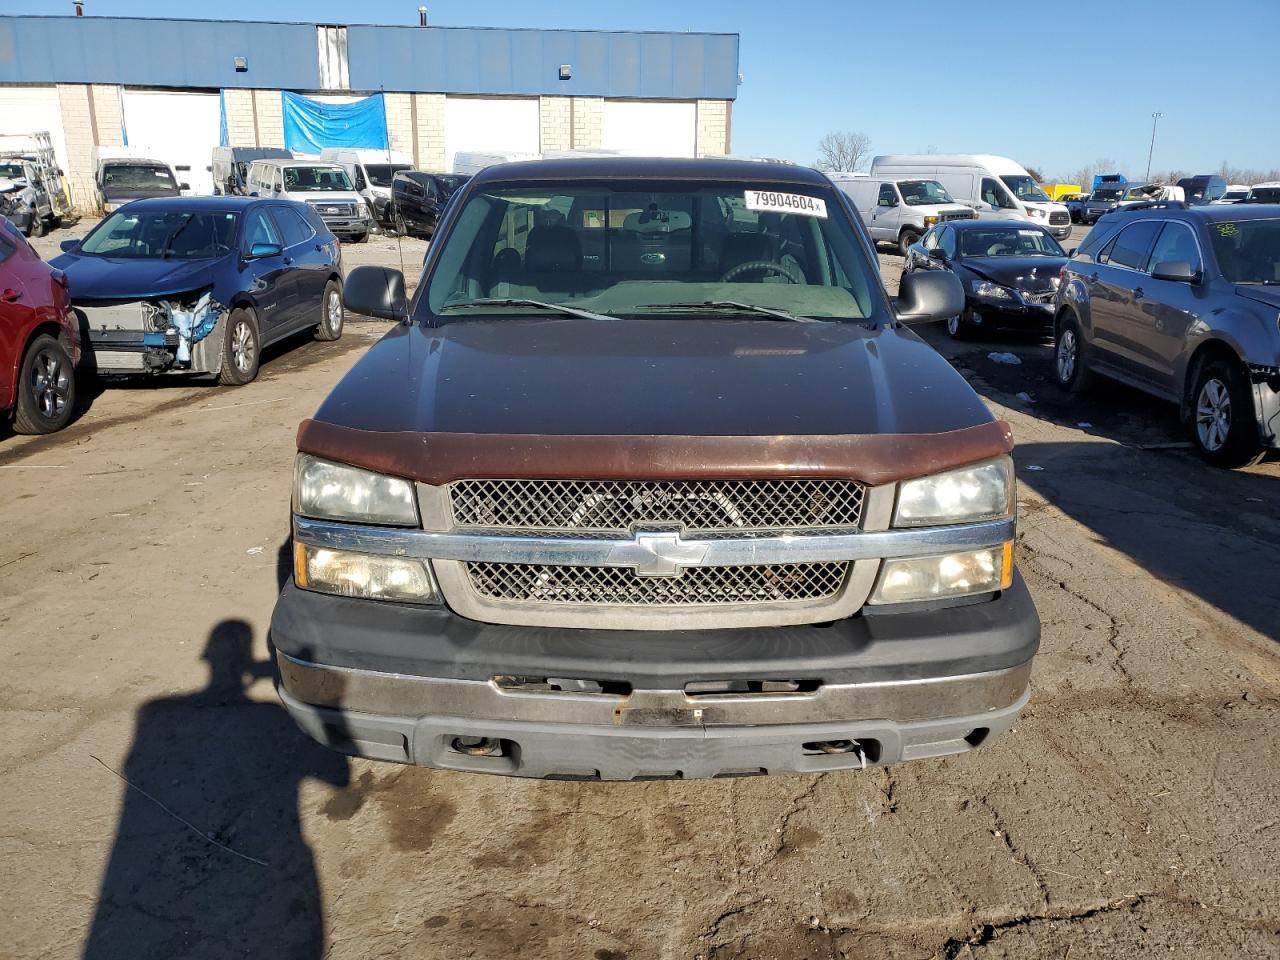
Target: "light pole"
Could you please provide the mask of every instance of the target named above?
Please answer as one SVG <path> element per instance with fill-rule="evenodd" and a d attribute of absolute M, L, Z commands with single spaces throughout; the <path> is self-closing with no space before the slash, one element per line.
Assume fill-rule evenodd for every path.
<path fill-rule="evenodd" d="M 1161 112 L 1153 112 L 1151 116 L 1153 120 L 1151 140 L 1150 144 L 1147 170 L 1145 179 L 1149 182 L 1150 178 L 1152 159 L 1157 122 L 1165 115 Z"/>

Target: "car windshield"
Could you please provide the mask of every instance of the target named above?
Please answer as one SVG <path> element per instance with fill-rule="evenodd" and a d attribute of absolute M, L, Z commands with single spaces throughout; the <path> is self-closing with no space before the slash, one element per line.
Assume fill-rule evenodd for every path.
<path fill-rule="evenodd" d="M 284 184 L 287 192 L 324 192 L 353 191 L 352 183 L 345 170 L 340 167 L 301 166 L 284 168 Z"/>
<path fill-rule="evenodd" d="M 1124 191 L 1122 187 L 1102 187 L 1094 191 L 1092 195 L 1092 199 L 1097 200 L 1117 200 L 1122 196 Z"/>
<path fill-rule="evenodd" d="M 898 187 L 904 201 L 908 206 L 941 204 L 945 204 L 954 202 L 950 195 L 938 182 L 930 180 L 915 180 L 913 181 L 898 181 Z"/>
<path fill-rule="evenodd" d="M 195 211 L 184 209 L 126 209 L 108 215 L 82 242 L 76 253 L 114 258 L 143 259 L 155 258 L 189 260 L 216 258 L 230 251 L 235 241 L 238 213 L 222 211 Z"/>
<path fill-rule="evenodd" d="M 1233 284 L 1280 284 L 1280 218 L 1242 221 L 1234 220 L 1209 224 L 1209 234 L 1216 259 L 1225 279 Z"/>
<path fill-rule="evenodd" d="M 365 164 L 365 171 L 370 183 L 380 187 L 390 187 L 395 174 L 397 171 L 413 169 L 410 164 Z"/>
<path fill-rule="evenodd" d="M 1044 231 L 1032 228 L 986 228 L 959 230 L 959 252 L 962 257 L 982 258 L 987 257 L 1026 257 L 1033 256 L 1064 257 L 1065 253 L 1057 241 Z"/>
<path fill-rule="evenodd" d="M 162 189 L 177 190 L 177 184 L 168 168 L 148 165 L 118 164 L 110 164 L 104 167 L 103 176 L 104 185 L 119 189 Z"/>
<path fill-rule="evenodd" d="M 771 320 L 805 317 L 850 321 L 878 319 L 883 308 L 876 273 L 834 193 L 817 185 L 733 182 L 639 180 L 495 183 L 471 195 L 455 218 L 418 307 L 451 318 L 543 313 L 561 306 L 609 316 L 723 314 Z M 542 306 L 512 304 L 513 300 L 538 301 Z"/>
<path fill-rule="evenodd" d="M 0 163 L 0 178 L 14 179 L 15 180 L 25 179 L 26 175 L 24 170 L 21 164 L 13 163 Z"/>
<path fill-rule="evenodd" d="M 1248 195 L 1248 201 L 1256 203 L 1280 203 L 1280 187 L 1260 187 L 1252 189 Z"/>
<path fill-rule="evenodd" d="M 1000 178 L 1010 189 L 1019 200 L 1034 202 L 1050 202 L 1048 197 L 1029 175 L 1007 175 Z"/>
<path fill-rule="evenodd" d="M 435 179 L 442 193 L 446 198 L 450 196 L 461 186 L 466 183 L 469 178 L 464 176 L 446 175 L 437 175 Z"/>

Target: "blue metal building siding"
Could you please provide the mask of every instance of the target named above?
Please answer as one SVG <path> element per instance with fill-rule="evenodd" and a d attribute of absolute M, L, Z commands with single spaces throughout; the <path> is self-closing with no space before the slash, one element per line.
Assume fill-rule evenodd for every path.
<path fill-rule="evenodd" d="M 691 34 L 352 25 L 347 29 L 349 74 L 351 89 L 503 95 L 566 95 L 653 99 L 736 99 L 739 42 L 737 34 Z M 134 86 L 314 90 L 319 87 L 318 51 L 314 24 L 83 17 L 0 17 L 0 83 L 102 83 Z M 557 68 L 572 64 L 572 80 L 559 81 Z M 234 72 L 234 57 L 247 57 L 248 72 Z"/>
<path fill-rule="evenodd" d="M 218 88 L 315 89 L 319 83 L 318 51 L 315 27 L 308 24 L 265 23 L 85 17 L 0 17 L 0 83 L 97 83 L 139 86 Z M 234 70 L 234 57 L 247 57 L 248 71 L 240 74 Z"/>
<path fill-rule="evenodd" d="M 566 95 L 653 99 L 735 99 L 737 94 L 738 36 L 727 34 L 617 33 L 613 32 L 351 26 L 347 30 L 350 83 L 353 89 L 417 90 L 450 93 L 522 95 Z M 559 65 L 572 65 L 572 80 L 558 80 Z"/>

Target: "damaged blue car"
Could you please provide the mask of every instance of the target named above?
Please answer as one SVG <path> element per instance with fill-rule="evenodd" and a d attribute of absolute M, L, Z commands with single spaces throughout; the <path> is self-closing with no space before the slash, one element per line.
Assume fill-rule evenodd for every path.
<path fill-rule="evenodd" d="M 181 372 L 216 376 L 223 385 L 242 385 L 256 378 L 263 347 L 307 328 L 320 340 L 338 340 L 343 328 L 341 256 L 337 240 L 305 203 L 236 197 L 146 199 L 132 202 L 110 214 L 82 239 L 65 241 L 52 265 L 66 273 L 72 302 L 79 319 L 85 368 L 106 375 Z"/>

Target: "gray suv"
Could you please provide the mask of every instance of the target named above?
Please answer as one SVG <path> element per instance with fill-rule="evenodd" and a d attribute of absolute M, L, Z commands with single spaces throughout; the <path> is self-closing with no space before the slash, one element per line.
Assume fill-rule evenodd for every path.
<path fill-rule="evenodd" d="M 1240 467 L 1259 461 L 1266 451 L 1280 446 L 1280 205 L 1129 209 L 1104 216 L 1064 267 L 1055 304 L 1055 375 L 1061 387 L 1083 390 L 1093 373 L 1102 374 L 1179 404 L 1194 446 L 1207 461 L 1223 467 Z"/>

